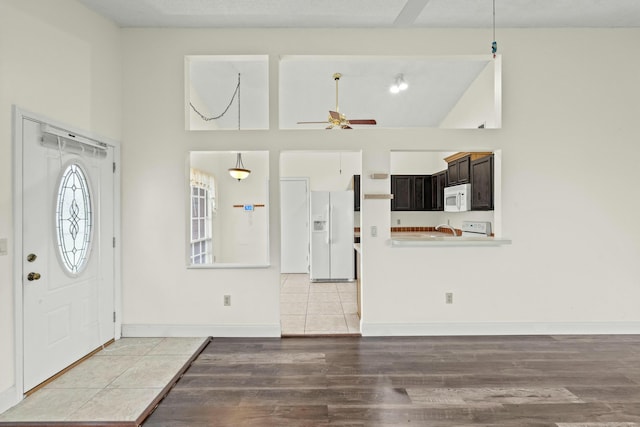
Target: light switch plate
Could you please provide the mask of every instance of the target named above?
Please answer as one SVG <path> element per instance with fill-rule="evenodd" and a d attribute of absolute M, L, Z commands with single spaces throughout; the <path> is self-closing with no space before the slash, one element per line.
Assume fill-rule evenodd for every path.
<path fill-rule="evenodd" d="M 377 237 L 377 226 L 371 226 L 371 236 L 373 237 Z"/>
<path fill-rule="evenodd" d="M 8 255 L 8 239 L 6 238 L 0 238 L 0 256 L 4 256 Z"/>

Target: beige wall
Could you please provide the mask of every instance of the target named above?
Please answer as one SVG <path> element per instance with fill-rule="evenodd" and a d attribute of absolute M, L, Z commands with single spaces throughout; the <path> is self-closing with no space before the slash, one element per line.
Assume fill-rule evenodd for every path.
<path fill-rule="evenodd" d="M 31 0 L 2 0 L 0 4 L 0 238 L 9 238 L 9 256 L 0 256 L 0 408 L 6 399 L 13 399 L 14 376 L 14 332 L 13 311 L 14 291 L 13 250 L 14 238 L 12 220 L 12 105 L 65 124 L 116 140 L 120 140 L 121 118 L 121 77 L 120 32 L 112 23 L 96 15 L 72 0 L 43 1 Z"/>
<path fill-rule="evenodd" d="M 498 248 L 393 248 L 388 243 L 389 203 L 366 199 L 360 212 L 363 229 L 364 333 L 396 333 L 611 332 L 640 331 L 638 268 L 640 231 L 633 226 L 640 204 L 632 189 L 638 143 L 640 57 L 634 55 L 639 29 L 500 30 L 498 39 L 503 57 L 503 128 L 498 130 L 356 130 L 352 132 L 278 131 L 277 57 L 281 54 L 351 54 L 350 46 L 359 46 L 359 55 L 480 54 L 488 52 L 491 38 L 486 30 L 196 30 L 132 29 L 120 30 L 71 1 L 7 0 L 0 3 L 0 236 L 12 238 L 10 105 L 15 105 L 123 142 L 123 321 L 129 334 L 277 335 L 279 331 L 279 152 L 289 150 L 362 150 L 362 176 L 390 170 L 389 150 L 503 150 L 501 228 L 514 244 Z M 271 269 L 187 270 L 184 264 L 184 159 L 188 150 L 270 150 L 270 235 Z M 184 131 L 184 56 L 192 54 L 270 54 L 270 131 L 188 132 Z M 13 385 L 12 254 L 0 258 L 0 396 Z M 362 192 L 385 192 L 389 182 L 364 178 Z M 444 292 L 454 292 L 454 305 L 444 305 Z M 233 307 L 222 307 L 223 294 L 232 294 Z M 365 231 L 375 224 L 379 236 L 373 239 Z M 120 94 L 125 109 L 120 116 Z"/>
<path fill-rule="evenodd" d="M 338 191 L 352 189 L 353 175 L 360 174 L 361 167 L 360 152 L 295 152 L 289 151 L 281 154 L 280 161 L 280 177 L 309 177 L 310 185 L 310 191 Z"/>
<path fill-rule="evenodd" d="M 499 119 L 500 114 L 495 112 L 501 110 L 501 104 L 495 98 L 500 96 L 500 88 L 499 81 L 501 73 L 500 59 L 496 60 L 489 63 L 459 100 L 453 108 L 441 123 L 439 127 L 444 128 L 475 128 L 483 124 L 486 128 L 493 128 L 500 127 Z"/>
<path fill-rule="evenodd" d="M 389 171 L 389 150 L 503 150 L 502 204 L 498 206 L 504 236 L 514 239 L 511 246 L 492 248 L 392 248 L 385 233 L 391 223 L 387 202 L 365 200 L 360 217 L 364 228 L 364 333 L 435 333 L 450 332 L 559 331 L 638 330 L 640 315 L 634 307 L 640 296 L 633 259 L 638 257 L 639 232 L 630 227 L 640 202 L 610 180 L 624 181 L 635 154 L 639 59 L 632 55 L 640 30 L 500 30 L 499 41 L 503 56 L 503 128 L 498 130 L 455 130 L 441 129 L 381 130 L 358 129 L 351 132 L 277 130 L 278 54 L 350 54 L 349 46 L 360 45 L 358 54 L 480 54 L 489 51 L 490 35 L 483 30 L 303 30 L 208 30 L 124 29 L 124 205 L 124 323 L 131 333 L 206 331 L 218 334 L 278 334 L 279 239 L 277 174 L 281 150 L 362 150 L 363 192 L 387 192 L 389 182 L 366 179 L 370 173 Z M 179 201 L 184 196 L 180 186 L 183 154 L 190 149 L 269 149 L 271 153 L 271 269 L 187 272 L 182 265 L 183 228 L 179 204 L 153 216 L 167 199 Z M 270 55 L 271 131 L 184 132 L 183 61 L 186 54 L 247 54 L 266 53 Z M 222 308 L 222 294 L 233 293 L 234 307 Z M 444 292 L 455 292 L 455 304 L 444 306 Z M 371 238 L 365 230 L 377 225 L 379 237 Z M 605 232 L 592 233 L 599 227 L 607 227 Z"/>

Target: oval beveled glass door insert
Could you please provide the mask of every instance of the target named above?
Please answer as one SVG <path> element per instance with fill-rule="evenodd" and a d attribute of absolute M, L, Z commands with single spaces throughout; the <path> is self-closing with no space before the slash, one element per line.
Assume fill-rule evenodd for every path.
<path fill-rule="evenodd" d="M 69 274 L 76 275 L 82 272 L 86 265 L 89 257 L 93 224 L 90 188 L 85 172 L 79 164 L 71 163 L 66 168 L 60 178 L 56 203 L 56 232 L 58 252 L 62 265 Z"/>

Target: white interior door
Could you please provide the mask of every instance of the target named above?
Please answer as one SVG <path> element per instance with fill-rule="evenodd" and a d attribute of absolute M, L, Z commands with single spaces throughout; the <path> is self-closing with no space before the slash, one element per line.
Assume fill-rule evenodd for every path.
<path fill-rule="evenodd" d="M 24 118 L 22 122 L 23 224 L 22 247 L 24 378 L 24 390 L 27 391 L 89 353 L 114 337 L 114 277 L 115 253 L 113 247 L 114 225 L 114 194 L 113 147 L 107 146 L 105 150 L 92 149 L 69 138 L 62 138 L 43 132 L 43 124 Z"/>
<path fill-rule="evenodd" d="M 309 267 L 309 178 L 281 178 L 280 185 L 281 193 L 281 273 L 308 273 Z"/>

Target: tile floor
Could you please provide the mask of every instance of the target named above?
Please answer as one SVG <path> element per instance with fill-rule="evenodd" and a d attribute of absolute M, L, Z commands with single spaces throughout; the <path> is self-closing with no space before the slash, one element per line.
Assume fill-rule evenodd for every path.
<path fill-rule="evenodd" d="M 302 335 L 349 334 L 360 333 L 360 319 L 357 313 L 357 295 L 355 282 L 333 283 L 311 283 L 308 274 L 282 274 L 281 281 L 280 307 L 281 311 L 281 327 L 282 335 Z"/>
<path fill-rule="evenodd" d="M 135 421 L 204 342 L 206 338 L 122 338 L 97 353 L 44 387 L 26 398 L 17 405 L 0 415 L 0 422 L 18 422 L 53 421 L 57 422 L 96 421 Z"/>

